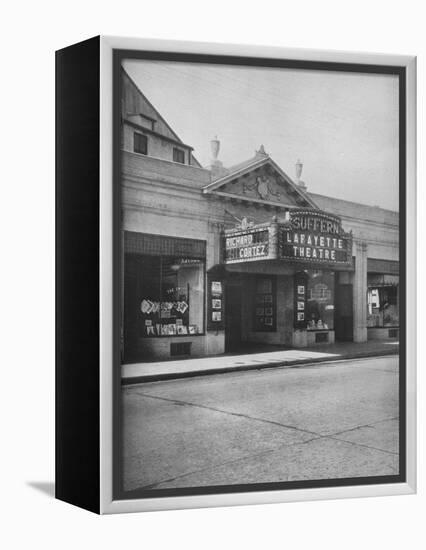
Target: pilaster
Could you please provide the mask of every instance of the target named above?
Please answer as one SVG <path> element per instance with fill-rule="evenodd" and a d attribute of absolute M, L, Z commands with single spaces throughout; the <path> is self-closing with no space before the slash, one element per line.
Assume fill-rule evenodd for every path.
<path fill-rule="evenodd" d="M 368 338 L 367 335 L 367 256 L 368 246 L 365 241 L 356 240 L 354 243 L 355 255 L 355 270 L 353 278 L 353 338 L 354 342 L 366 342 Z"/>

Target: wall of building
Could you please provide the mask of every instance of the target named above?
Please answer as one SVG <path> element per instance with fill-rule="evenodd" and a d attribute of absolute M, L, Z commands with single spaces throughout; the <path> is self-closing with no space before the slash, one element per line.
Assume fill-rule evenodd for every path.
<path fill-rule="evenodd" d="M 367 257 L 372 258 L 377 258 L 394 261 L 399 261 L 399 213 L 375 207 L 351 202 L 315 194 L 310 194 L 310 196 L 320 208 L 326 211 L 331 212 L 341 217 L 343 226 L 346 231 L 353 231 L 354 241 L 353 255 L 356 256 L 356 252 L 355 241 L 363 242 L 367 247 Z"/>
<path fill-rule="evenodd" d="M 177 188 L 184 193 L 186 189 L 199 191 L 199 193 L 193 193 L 193 197 L 201 203 L 206 204 L 207 202 L 201 191 L 202 187 L 210 182 L 210 172 L 202 168 L 172 162 L 167 159 L 159 159 L 134 153 L 133 151 L 122 151 L 123 180 L 123 184 L 126 188 L 131 181 L 150 184 L 147 187 L 155 185 L 155 192 L 157 189 L 157 184 L 165 183 L 164 194 L 173 193 Z M 157 191 L 161 192 L 161 188 Z"/>
<path fill-rule="evenodd" d="M 268 221 L 274 216 L 284 221 L 285 211 L 261 207 L 204 194 L 201 189 L 211 181 L 210 172 L 200 168 L 138 155 L 127 151 L 123 153 L 123 229 L 133 231 L 196 239 L 205 239 L 207 246 L 206 270 L 220 263 L 221 233 L 224 227 L 234 227 L 244 215 L 252 216 L 256 222 Z M 342 217 L 343 229 L 353 232 L 353 255 L 355 259 L 355 271 L 345 275 L 354 290 L 353 294 L 354 342 L 367 341 L 367 261 L 369 257 L 395 261 L 399 260 L 398 225 L 398 214 L 380 210 L 375 218 L 375 209 L 340 200 L 334 205 L 334 199 L 328 198 L 326 202 L 327 210 Z M 259 342 L 298 347 L 310 346 L 313 336 L 304 331 L 295 331 L 293 316 L 293 267 L 262 262 L 227 266 L 227 270 L 254 274 L 277 274 L 277 330 L 273 332 L 256 332 L 252 330 L 253 316 L 252 291 L 243 295 L 243 317 L 249 321 L 243 325 L 242 341 Z M 204 336 L 194 337 L 193 354 L 223 354 L 225 343 L 225 331 L 209 332 Z M 162 339 L 160 354 L 170 345 L 169 339 Z M 333 340 L 334 334 L 329 334 L 329 342 Z"/>
<path fill-rule="evenodd" d="M 368 340 L 386 340 L 390 338 L 399 338 L 399 328 L 377 328 L 368 328 Z"/>
<path fill-rule="evenodd" d="M 355 342 L 364 342 L 368 339 L 374 339 L 385 333 L 381 331 L 373 332 L 367 329 L 367 270 L 368 258 L 379 259 L 395 262 L 399 262 L 399 213 L 376 207 L 351 202 L 315 194 L 309 194 L 320 208 L 333 213 L 341 217 L 344 230 L 353 232 L 353 255 L 355 259 L 355 272 L 349 275 L 349 283 L 353 285 L 353 318 L 354 322 L 353 337 Z"/>
<path fill-rule="evenodd" d="M 123 157 L 123 230 L 207 240 L 206 271 L 221 262 L 221 233 L 224 228 L 232 227 L 245 216 L 256 223 L 268 221 L 275 215 L 279 221 L 284 221 L 285 209 L 275 205 L 253 204 L 235 197 L 226 199 L 217 196 L 203 194 L 203 187 L 212 182 L 211 172 L 200 168 L 196 160 L 189 166 L 191 149 L 185 145 L 127 74 L 123 70 L 123 101 L 122 105 L 123 131 L 122 139 Z M 353 252 L 355 271 L 347 274 L 347 282 L 353 285 L 353 337 L 356 342 L 367 341 L 367 272 L 368 258 L 399 262 L 399 213 L 321 195 L 308 193 L 309 198 L 322 210 L 341 217 L 344 230 L 353 232 Z M 253 316 L 251 310 L 250 294 L 243 299 L 243 314 L 250 322 L 245 324 L 243 337 L 248 341 L 260 341 L 287 345 L 302 346 L 310 344 L 306 331 L 293 331 L 293 282 L 290 278 L 293 268 L 254 262 L 248 267 L 241 264 L 228 269 L 248 273 L 277 274 L 277 331 L 257 333 L 251 330 Z M 211 333 L 197 343 L 197 352 L 216 353 L 223 352 L 224 336 L 223 332 L 215 334 Z M 134 131 L 139 131 L 148 136 L 148 157 L 133 152 Z M 173 147 L 178 147 L 184 151 L 186 165 L 173 162 Z M 233 194 L 238 193 L 239 188 L 235 181 L 229 184 Z M 135 123 L 152 130 L 154 134 L 141 128 L 137 130 Z M 140 114 L 146 115 L 148 119 L 141 118 Z M 249 278 L 253 285 L 254 277 Z"/>
<path fill-rule="evenodd" d="M 219 209 L 212 208 L 200 190 L 211 179 L 208 171 L 194 167 L 151 158 L 124 151 L 123 156 L 122 215 L 122 230 L 206 241 L 206 270 L 219 263 L 221 226 L 219 222 L 224 218 Z M 168 336 L 139 339 L 139 351 L 144 358 L 159 360 L 170 359 L 170 347 L 172 343 L 191 342 L 191 356 L 215 355 L 223 353 L 225 348 L 225 332 L 221 331 L 206 331 L 204 335 Z"/>
<path fill-rule="evenodd" d="M 173 149 L 177 148 L 183 152 L 184 156 L 184 164 L 190 164 L 190 149 L 183 144 L 175 143 L 158 135 L 143 131 L 143 128 L 137 128 L 133 125 L 129 124 L 124 121 L 123 125 L 122 142 L 122 147 L 124 151 L 134 152 L 134 134 L 137 133 L 147 135 L 147 155 L 159 159 L 168 160 L 173 162 Z"/>
<path fill-rule="evenodd" d="M 224 352 L 224 332 L 219 334 L 209 333 L 204 336 L 166 336 L 158 338 L 140 338 L 138 345 L 138 352 L 144 359 L 157 361 L 166 360 L 173 358 L 170 353 L 172 343 L 181 343 L 191 342 L 191 357 L 202 357 L 208 355 L 217 355 Z"/>

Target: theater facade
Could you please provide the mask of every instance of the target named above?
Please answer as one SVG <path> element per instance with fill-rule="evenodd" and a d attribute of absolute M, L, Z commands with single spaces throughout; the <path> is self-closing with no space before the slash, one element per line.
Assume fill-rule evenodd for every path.
<path fill-rule="evenodd" d="M 212 160 L 210 166 L 202 167 L 194 155 L 192 147 L 182 141 L 123 70 L 122 153 L 122 297 L 121 301 L 122 355 L 124 363 L 243 352 L 251 346 L 307 347 L 342 341 L 364 342 L 371 339 L 395 339 L 399 333 L 399 217 L 397 212 L 310 193 L 301 178 L 302 162 L 296 162 L 294 178 L 290 177 L 261 146 L 250 159 L 231 167 L 224 167 L 219 159 L 219 139 L 211 141 Z"/>

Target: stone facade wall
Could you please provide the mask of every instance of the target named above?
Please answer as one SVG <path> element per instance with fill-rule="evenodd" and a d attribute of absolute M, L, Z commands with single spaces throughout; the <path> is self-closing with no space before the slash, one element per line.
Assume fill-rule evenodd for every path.
<path fill-rule="evenodd" d="M 223 219 L 202 194 L 201 187 L 209 182 L 210 174 L 205 170 L 124 152 L 123 158 L 122 227 L 122 231 L 128 231 L 201 240 L 206 240 L 206 270 L 219 263 L 221 227 L 219 222 Z M 206 331 L 204 335 L 192 335 L 175 337 L 143 338 L 139 339 L 139 351 L 146 358 L 152 357 L 159 360 L 170 359 L 170 347 L 172 343 L 191 342 L 191 357 L 220 354 L 225 350 L 225 335 L 223 331 Z"/>
<path fill-rule="evenodd" d="M 268 221 L 275 215 L 281 220 L 284 212 L 222 199 L 216 196 L 203 194 L 202 188 L 209 183 L 211 176 L 208 170 L 143 156 L 123 151 L 123 230 L 205 240 L 207 247 L 206 270 L 220 263 L 221 233 L 224 227 L 232 227 L 247 213 L 260 222 Z M 373 219 L 374 208 L 368 207 L 368 220 L 358 218 L 364 211 L 355 204 L 351 213 L 346 202 L 342 223 L 346 231 L 353 230 L 353 255 L 355 259 L 355 271 L 340 276 L 353 285 L 354 341 L 361 342 L 367 340 L 367 302 L 367 258 L 376 258 L 399 261 L 397 214 L 379 212 L 377 221 Z M 298 347 L 305 347 L 311 343 L 307 331 L 295 331 L 293 317 L 293 268 L 282 265 L 254 262 L 229 266 L 228 270 L 250 274 L 254 292 L 254 274 L 277 274 L 277 332 L 253 332 L 252 291 L 243 295 L 243 316 L 247 321 L 242 328 L 242 341 L 261 342 Z M 193 355 L 222 354 L 225 347 L 225 331 L 207 332 L 205 336 L 187 336 L 193 343 Z M 152 339 L 151 345 L 158 346 L 160 356 L 167 355 L 171 338 Z M 335 333 L 328 335 L 331 343 Z M 333 214 L 342 215 L 336 209 Z"/>

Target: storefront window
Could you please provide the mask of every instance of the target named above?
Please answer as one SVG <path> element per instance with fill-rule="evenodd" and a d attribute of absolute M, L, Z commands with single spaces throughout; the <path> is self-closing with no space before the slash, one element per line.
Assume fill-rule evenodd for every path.
<path fill-rule="evenodd" d="M 368 286 L 367 303 L 368 310 L 367 315 L 367 326 L 371 328 L 376 327 L 376 328 L 395 327 L 399 326 L 399 315 L 398 292 L 399 277 L 394 275 L 374 274 L 369 273 L 367 277 Z"/>
<path fill-rule="evenodd" d="M 334 272 L 315 270 L 309 270 L 308 275 L 306 309 L 307 330 L 334 330 Z"/>
<path fill-rule="evenodd" d="M 186 257 L 139 255 L 126 254 L 127 271 L 135 274 L 134 281 L 136 286 L 132 303 L 129 307 L 138 307 L 139 328 L 138 332 L 140 337 L 154 337 L 184 335 L 194 335 L 203 333 L 204 307 L 204 260 Z"/>

